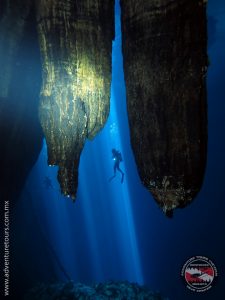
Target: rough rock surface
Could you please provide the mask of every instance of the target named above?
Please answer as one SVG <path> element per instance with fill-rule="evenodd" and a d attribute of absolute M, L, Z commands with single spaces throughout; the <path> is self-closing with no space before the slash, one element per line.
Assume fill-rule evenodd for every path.
<path fill-rule="evenodd" d="M 75 198 L 77 186 L 79 160 L 86 138 L 93 138 L 104 125 L 108 116 L 110 95 L 112 38 L 114 38 L 114 1 L 108 0 L 93 1 L 89 0 L 80 0 L 76 1 L 68 0 L 55 0 L 51 1 L 41 0 L 37 2 L 37 19 L 42 61 L 43 82 L 41 92 L 39 116 L 46 139 L 48 148 L 48 165 L 59 165 L 58 179 L 63 194 Z"/>
<path fill-rule="evenodd" d="M 40 284 L 29 291 L 24 298 L 24 300 L 58 300 L 76 299 L 83 300 L 111 300 L 115 299 L 120 300 L 161 300 L 165 299 L 158 293 L 151 292 L 148 288 L 139 285 L 135 283 L 123 282 L 116 282 L 112 281 L 88 286 L 80 283 L 73 283 L 72 281 L 67 283 L 59 283 L 47 285 L 48 284 Z"/>
<path fill-rule="evenodd" d="M 207 67 L 206 9 L 204 0 L 182 0 L 178 1 L 164 0 L 121 0 L 122 16 L 122 42 L 127 99 L 128 114 L 131 136 L 131 142 L 137 165 L 142 182 L 151 192 L 159 205 L 167 215 L 171 216 L 174 208 L 186 206 L 198 192 L 202 183 L 206 161 L 207 135 L 207 116 L 205 78 Z"/>

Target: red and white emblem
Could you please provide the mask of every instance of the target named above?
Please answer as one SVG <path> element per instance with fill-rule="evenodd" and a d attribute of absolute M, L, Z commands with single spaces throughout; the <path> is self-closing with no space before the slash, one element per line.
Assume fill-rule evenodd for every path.
<path fill-rule="evenodd" d="M 212 283 L 217 275 L 217 270 L 213 262 L 206 257 L 202 256 L 196 256 L 191 258 L 184 264 L 184 265 L 182 269 L 182 277 L 184 277 L 186 283 L 188 288 L 193 291 L 201 292 L 209 290 L 212 286 Z"/>

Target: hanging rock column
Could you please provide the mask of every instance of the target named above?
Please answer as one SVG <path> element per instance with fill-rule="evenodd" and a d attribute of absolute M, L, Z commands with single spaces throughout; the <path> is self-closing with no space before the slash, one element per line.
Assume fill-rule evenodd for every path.
<path fill-rule="evenodd" d="M 122 18 L 122 42 L 125 78 L 127 93 L 127 104 L 132 146 L 140 176 L 143 183 L 149 190 L 159 205 L 168 216 L 172 216 L 172 211 L 178 207 L 183 207 L 190 203 L 200 189 L 204 174 L 206 159 L 207 133 L 206 79 L 207 63 L 206 1 L 200 0 L 181 0 L 177 1 L 165 0 L 121 0 Z"/>
<path fill-rule="evenodd" d="M 63 194 L 75 198 L 77 186 L 79 160 L 86 138 L 92 139 L 101 129 L 104 125 L 109 113 L 112 41 L 114 37 L 114 1 L 108 0 L 62 0 L 38 0 L 36 2 L 38 31 L 42 58 L 43 80 L 40 103 L 39 116 L 47 143 L 48 151 L 48 165 L 59 165 L 58 178 Z"/>

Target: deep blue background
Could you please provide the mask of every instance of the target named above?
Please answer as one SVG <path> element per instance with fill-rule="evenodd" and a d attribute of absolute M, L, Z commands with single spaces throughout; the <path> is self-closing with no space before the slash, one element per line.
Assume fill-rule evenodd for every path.
<path fill-rule="evenodd" d="M 22 195 L 14 212 L 13 251 L 18 258 L 13 267 L 21 289 L 31 286 L 37 281 L 65 280 L 69 277 L 75 281 L 90 283 L 109 280 L 127 280 L 148 285 L 151 289 L 160 291 L 172 300 L 201 299 L 225 299 L 225 258 L 225 185 L 224 181 L 225 159 L 225 103 L 225 2 L 217 0 L 208 2 L 208 20 L 209 37 L 208 50 L 210 62 L 207 79 L 208 89 L 208 160 L 204 183 L 201 191 L 192 204 L 184 209 L 175 211 L 173 219 L 166 218 L 158 207 L 150 194 L 142 185 L 139 178 L 130 145 L 128 124 L 126 112 L 126 104 L 121 49 L 121 39 L 118 2 L 116 6 L 116 38 L 113 45 L 113 76 L 111 94 L 111 111 L 107 124 L 94 140 L 86 143 L 80 162 L 78 195 L 74 205 L 70 199 L 61 196 L 56 178 L 57 168 L 48 168 L 45 144 L 37 162 L 28 179 Z M 202 294 L 195 294 L 187 289 L 180 275 L 182 266 L 186 260 L 195 255 L 203 255 L 209 257 L 218 268 L 218 278 L 211 290 Z M 108 179 L 113 173 L 113 163 L 110 150 L 114 147 L 122 151 L 123 159 L 121 166 L 125 173 L 125 183 L 121 184 L 119 175 L 109 184 Z M 44 182 L 45 175 L 51 178 L 54 188 L 46 189 Z"/>

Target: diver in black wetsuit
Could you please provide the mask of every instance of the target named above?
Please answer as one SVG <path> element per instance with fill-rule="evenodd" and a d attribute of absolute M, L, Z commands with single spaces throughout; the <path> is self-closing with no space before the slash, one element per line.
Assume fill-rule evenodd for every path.
<path fill-rule="evenodd" d="M 110 181 L 114 178 L 116 177 L 116 170 L 117 170 L 122 174 L 121 183 L 123 183 L 124 177 L 124 173 L 120 168 L 119 166 L 121 161 L 122 161 L 122 156 L 120 152 L 115 149 L 112 149 L 112 157 L 114 161 L 114 175 L 108 180 Z"/>
<path fill-rule="evenodd" d="M 46 176 L 43 182 L 46 189 L 53 188 L 52 182 L 51 181 L 48 176 Z"/>

